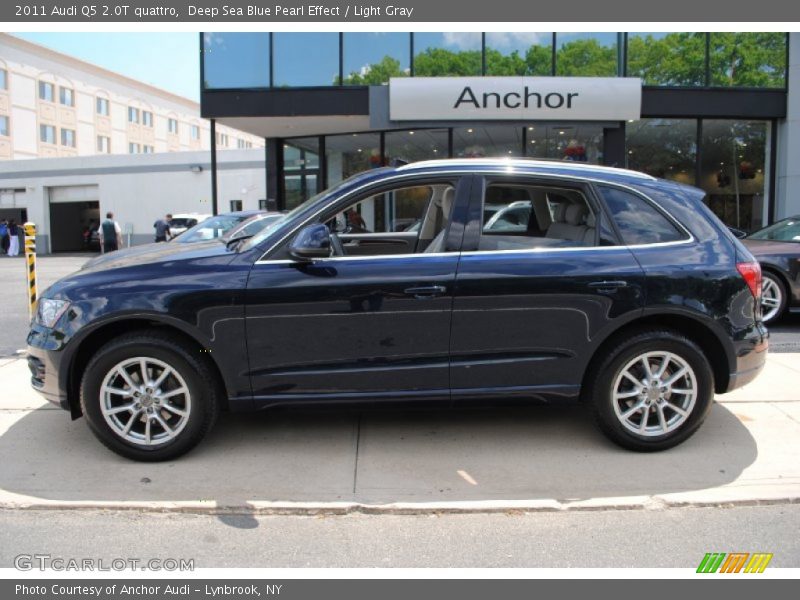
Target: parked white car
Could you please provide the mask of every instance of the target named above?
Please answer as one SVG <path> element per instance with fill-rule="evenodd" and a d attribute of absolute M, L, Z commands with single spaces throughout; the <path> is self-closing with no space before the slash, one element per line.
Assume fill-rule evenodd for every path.
<path fill-rule="evenodd" d="M 170 231 L 173 237 L 178 235 L 184 232 L 188 229 L 202 222 L 212 216 L 210 214 L 190 213 L 185 213 L 181 214 L 174 214 L 170 222 Z"/>

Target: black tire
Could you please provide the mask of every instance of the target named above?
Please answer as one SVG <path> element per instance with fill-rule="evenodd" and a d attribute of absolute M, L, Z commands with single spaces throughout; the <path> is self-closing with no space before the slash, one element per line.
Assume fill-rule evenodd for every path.
<path fill-rule="evenodd" d="M 763 323 L 768 324 L 773 323 L 781 318 L 785 311 L 788 303 L 788 291 L 786 286 L 780 277 L 768 271 L 763 271 L 762 276 L 764 281 L 769 280 L 774 283 L 781 296 L 780 304 L 777 311 L 769 318 L 763 318 Z M 763 306 L 762 306 L 762 317 L 764 313 Z M 764 287 L 762 282 L 762 288 Z"/>
<path fill-rule="evenodd" d="M 589 393 L 597 423 L 602 431 L 615 443 L 627 449 L 644 452 L 661 451 L 678 445 L 694 434 L 701 425 L 711 408 L 714 391 L 713 371 L 704 353 L 695 343 L 679 333 L 669 330 L 642 330 L 614 341 L 588 379 Z M 614 408 L 614 387 L 625 366 L 646 352 L 668 352 L 678 356 L 689 365 L 695 376 L 697 393 L 693 407 L 684 421 L 674 429 L 664 434 L 648 436 L 635 433 L 623 425 Z"/>
<path fill-rule="evenodd" d="M 155 331 L 145 331 L 125 334 L 101 347 L 90 360 L 83 374 L 80 391 L 81 408 L 91 430 L 106 447 L 120 455 L 133 460 L 148 462 L 170 460 L 182 455 L 197 445 L 213 426 L 219 413 L 219 386 L 212 369 L 198 350 L 167 333 Z M 109 424 L 103 414 L 100 390 L 105 376 L 121 361 L 140 356 L 148 357 L 165 362 L 183 378 L 191 398 L 191 409 L 183 427 L 175 438 L 153 446 L 144 446 L 129 441 L 119 435 Z"/>

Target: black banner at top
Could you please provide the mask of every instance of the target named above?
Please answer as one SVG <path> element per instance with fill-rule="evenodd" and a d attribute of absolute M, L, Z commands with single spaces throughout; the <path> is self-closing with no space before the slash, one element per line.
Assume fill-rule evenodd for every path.
<path fill-rule="evenodd" d="M 448 23 L 481 22 L 505 22 L 532 23 L 555 22 L 729 22 L 752 23 L 800 21 L 800 3 L 783 0 L 727 0 L 723 2 L 707 0 L 671 0 L 667 2 L 644 2 L 640 0 L 572 0 L 568 2 L 504 0 L 399 0 L 395 2 L 348 2 L 344 0 L 315 0 L 304 2 L 300 0 L 259 1 L 247 0 L 108 0 L 96 2 L 92 0 L 11 0 L 0 3 L 0 16 L 5 23 L 89 22 L 94 23 L 123 22 L 250 22 L 267 23 L 338 22 L 444 22 Z"/>

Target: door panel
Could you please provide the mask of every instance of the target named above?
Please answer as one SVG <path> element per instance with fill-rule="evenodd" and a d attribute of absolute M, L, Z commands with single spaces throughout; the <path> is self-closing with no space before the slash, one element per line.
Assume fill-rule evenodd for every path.
<path fill-rule="evenodd" d="M 448 380 L 448 355 L 453 287 L 458 254 L 422 255 L 410 257 L 379 257 L 337 258 L 306 264 L 284 261 L 254 265 L 248 286 L 247 313 L 247 334 L 252 387 L 256 400 L 266 404 L 284 399 L 367 395 L 377 397 L 413 395 L 432 390 L 447 396 Z"/>
<path fill-rule="evenodd" d="M 469 389 L 518 388 L 539 388 L 557 395 L 571 395 L 580 383 L 585 367 L 600 337 L 618 322 L 640 313 L 643 303 L 643 273 L 628 248 L 588 248 L 565 251 L 544 249 L 536 252 L 505 253 L 482 252 L 463 255 L 459 266 L 454 303 L 451 354 L 451 381 L 454 395 Z"/>
<path fill-rule="evenodd" d="M 396 232 L 392 233 L 377 234 L 373 233 L 367 234 L 357 234 L 343 233 L 337 234 L 343 244 L 347 256 L 362 256 L 396 254 L 414 254 L 418 236 L 418 232 Z"/>

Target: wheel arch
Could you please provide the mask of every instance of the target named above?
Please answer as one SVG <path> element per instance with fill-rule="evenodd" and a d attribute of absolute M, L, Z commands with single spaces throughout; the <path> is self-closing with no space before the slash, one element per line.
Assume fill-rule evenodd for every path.
<path fill-rule="evenodd" d="M 621 339 L 649 329 L 666 329 L 676 331 L 699 346 L 708 360 L 714 377 L 714 388 L 716 393 L 724 393 L 728 386 L 732 367 L 731 358 L 718 334 L 706 323 L 699 319 L 680 313 L 645 315 L 621 326 L 606 337 L 595 350 L 584 373 L 581 384 L 581 401 L 587 400 L 588 387 L 587 382 L 591 381 L 594 373 L 609 349 Z"/>
<path fill-rule="evenodd" d="M 78 344 L 69 358 L 66 367 L 67 395 L 72 418 L 76 419 L 83 415 L 80 406 L 80 393 L 81 375 L 91 358 L 102 345 L 109 340 L 121 335 L 133 332 L 157 331 L 170 334 L 184 343 L 200 351 L 208 345 L 183 328 L 155 317 L 142 315 L 107 321 L 93 328 L 78 340 Z M 210 367 L 218 386 L 218 397 L 222 399 L 222 409 L 228 409 L 228 396 L 224 378 L 218 364 L 209 353 L 203 353 L 201 357 Z"/>

